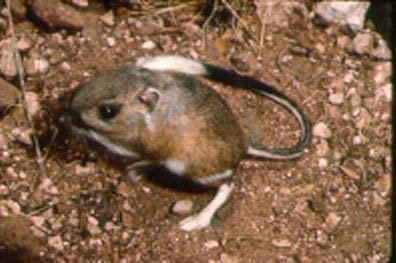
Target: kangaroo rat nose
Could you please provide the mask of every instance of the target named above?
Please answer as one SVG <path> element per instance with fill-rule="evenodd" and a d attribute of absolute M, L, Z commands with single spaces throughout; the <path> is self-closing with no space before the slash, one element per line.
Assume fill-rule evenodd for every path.
<path fill-rule="evenodd" d="M 173 174 L 204 186 L 218 186 L 218 190 L 212 201 L 200 212 L 180 222 L 181 229 L 188 231 L 205 227 L 209 225 L 214 214 L 226 201 L 234 188 L 231 178 L 240 161 L 247 157 L 269 158 L 286 160 L 299 157 L 309 143 L 311 135 L 309 122 L 296 104 L 273 87 L 246 76 L 242 76 L 234 72 L 179 56 L 159 56 L 139 59 L 135 64 L 104 72 L 79 88 L 73 97 L 70 109 L 70 116 L 74 130 L 103 145 L 110 151 L 119 155 L 133 157 L 140 160 L 128 166 L 128 174 L 135 179 L 139 177 L 138 169 L 151 165 L 161 165 Z M 250 90 L 258 95 L 267 97 L 288 110 L 298 121 L 301 130 L 299 142 L 291 148 L 270 148 L 249 141 L 249 135 L 243 131 L 238 121 L 224 100 L 212 89 L 193 76 L 202 76 L 210 80 Z"/>

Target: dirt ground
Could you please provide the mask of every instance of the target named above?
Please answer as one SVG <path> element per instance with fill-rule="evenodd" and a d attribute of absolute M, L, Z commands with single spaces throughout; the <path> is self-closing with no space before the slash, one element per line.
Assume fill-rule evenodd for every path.
<path fill-rule="evenodd" d="M 32 117 L 44 157 L 45 173 L 41 172 L 35 160 L 36 156 L 19 89 L 13 93 L 4 89 L 0 109 L 0 262 L 275 262 L 386 262 L 390 252 L 391 119 L 390 114 L 390 62 L 372 59 L 365 55 L 356 55 L 346 50 L 354 37 L 334 25 L 325 27 L 316 25 L 309 15 L 312 5 L 290 6 L 286 4 L 270 9 L 237 1 L 215 6 L 181 4 L 146 6 L 135 0 L 133 6 L 104 5 L 102 1 L 89 1 L 89 7 L 67 4 L 81 16 L 71 20 L 78 25 L 71 26 L 62 21 L 51 25 L 31 6 L 24 11 L 14 10 L 15 32 L 26 71 L 27 107 Z M 178 228 L 178 222 L 186 216 L 172 213 L 171 208 L 175 202 L 185 199 L 194 201 L 193 213 L 210 201 L 211 195 L 181 192 L 146 181 L 131 182 L 122 170 L 122 161 L 91 145 L 82 144 L 60 124 L 67 105 L 67 97 L 76 87 L 102 71 L 122 65 L 139 57 L 165 54 L 183 55 L 235 70 L 273 85 L 300 105 L 314 126 L 314 135 L 310 146 L 300 159 L 291 161 L 243 160 L 235 175 L 236 189 L 228 203 L 220 210 L 212 227 L 198 231 L 184 232 Z M 298 126 L 290 114 L 269 100 L 255 97 L 249 92 L 210 83 L 227 101 L 245 128 L 270 146 L 291 146 L 299 136 Z M 3 44 L 10 39 L 7 9 L 2 6 L 0 37 Z M 4 81 L 21 88 L 16 75 L 3 77 Z"/>

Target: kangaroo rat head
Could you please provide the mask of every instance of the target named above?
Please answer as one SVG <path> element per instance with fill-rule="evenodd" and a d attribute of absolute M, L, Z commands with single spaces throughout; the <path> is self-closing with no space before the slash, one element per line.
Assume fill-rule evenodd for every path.
<path fill-rule="evenodd" d="M 148 132 L 151 124 L 150 120 L 160 98 L 160 93 L 158 89 L 152 87 L 158 84 L 153 82 L 153 76 L 144 70 L 139 70 L 132 67 L 125 67 L 108 71 L 100 75 L 78 89 L 72 100 L 70 108 L 72 119 L 74 129 L 87 136 L 102 143 L 109 142 L 104 146 L 109 146 L 110 143 L 114 144 L 113 150 L 118 147 L 121 148 L 115 151 L 122 154 L 119 150 L 135 142 L 140 135 Z M 124 152 L 129 152 L 126 148 Z"/>

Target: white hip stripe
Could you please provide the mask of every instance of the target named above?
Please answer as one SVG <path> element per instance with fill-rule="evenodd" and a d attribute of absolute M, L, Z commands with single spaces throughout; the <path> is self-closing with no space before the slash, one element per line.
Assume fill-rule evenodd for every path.
<path fill-rule="evenodd" d="M 230 169 L 222 173 L 215 174 L 200 178 L 196 179 L 197 182 L 204 185 L 208 184 L 231 177 L 233 173 L 233 170 Z"/>

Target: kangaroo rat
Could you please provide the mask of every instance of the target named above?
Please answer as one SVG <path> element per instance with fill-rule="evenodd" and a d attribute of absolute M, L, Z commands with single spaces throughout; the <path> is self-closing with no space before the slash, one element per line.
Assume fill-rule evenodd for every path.
<path fill-rule="evenodd" d="M 72 98 L 70 109 L 73 129 L 101 144 L 113 153 L 140 159 L 128 168 L 132 176 L 137 169 L 150 164 L 160 164 L 172 173 L 182 177 L 188 178 L 201 185 L 218 187 L 214 199 L 202 210 L 197 214 L 189 217 L 180 222 L 181 229 L 188 231 L 208 226 L 214 214 L 226 201 L 235 186 L 230 180 L 240 160 L 246 156 L 277 159 L 290 159 L 298 157 L 303 151 L 310 141 L 310 126 L 304 115 L 293 102 L 272 87 L 251 78 L 217 67 L 179 56 L 158 56 L 147 58 L 140 58 L 133 64 L 101 74 L 79 88 Z M 242 88 L 249 89 L 258 94 L 270 98 L 290 111 L 298 121 L 301 129 L 301 135 L 299 141 L 294 147 L 277 149 L 269 148 L 249 142 L 248 135 L 244 134 L 236 118 L 222 98 L 212 89 L 198 80 L 193 76 L 202 76 L 208 79 Z"/>

